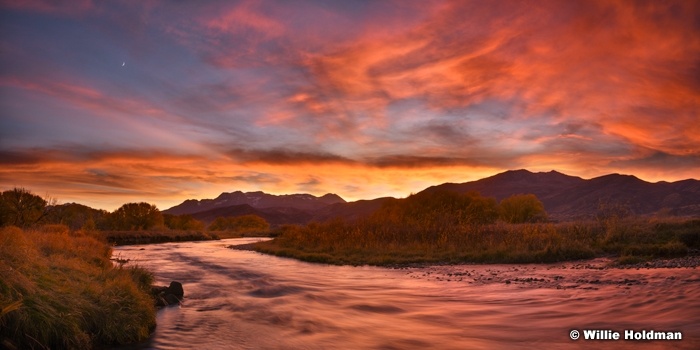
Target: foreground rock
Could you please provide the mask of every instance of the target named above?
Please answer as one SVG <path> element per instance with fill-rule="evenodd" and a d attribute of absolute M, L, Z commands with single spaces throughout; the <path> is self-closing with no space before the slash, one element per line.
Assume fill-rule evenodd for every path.
<path fill-rule="evenodd" d="M 152 286 L 152 294 L 155 300 L 156 307 L 162 307 L 180 304 L 184 296 L 184 291 L 183 287 L 181 283 L 176 281 L 172 281 L 168 287 L 162 286 Z"/>

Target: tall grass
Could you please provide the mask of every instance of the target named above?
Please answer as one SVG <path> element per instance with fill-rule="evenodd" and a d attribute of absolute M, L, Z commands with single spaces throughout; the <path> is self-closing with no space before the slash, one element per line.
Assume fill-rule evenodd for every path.
<path fill-rule="evenodd" d="M 384 264 L 426 262 L 495 262 L 516 263 L 549 262 L 587 258 L 599 255 L 613 255 L 632 260 L 637 260 L 684 255 L 700 241 L 700 220 L 674 220 L 658 221 L 639 218 L 626 218 L 619 215 L 607 215 L 596 221 L 557 223 L 540 222 L 545 217 L 535 196 L 515 196 L 497 206 L 495 200 L 482 197 L 476 193 L 463 194 L 436 191 L 422 193 L 388 202 L 369 217 L 352 222 L 338 220 L 322 223 L 313 223 L 306 226 L 286 226 L 277 239 L 255 245 L 258 251 L 299 258 L 305 260 L 341 264 Z"/>
<path fill-rule="evenodd" d="M 688 253 L 689 248 L 696 249 L 700 240 L 700 220 L 687 220 L 671 219 L 664 221 L 635 218 L 580 222 L 508 224 L 501 222 L 490 224 L 464 224 L 441 220 L 396 220 L 375 215 L 369 218 L 355 222 L 336 220 L 324 223 L 313 223 L 306 226 L 286 226 L 275 240 L 258 243 L 254 249 L 258 251 L 310 261 L 337 264 L 371 264 L 378 265 L 425 262 L 453 262 L 524 263 L 566 261 L 601 256 L 619 256 L 622 261 L 638 260 L 642 261 L 658 257 L 669 257 L 682 256 Z"/>
<path fill-rule="evenodd" d="M 129 268 L 114 267 L 110 259 L 112 250 L 104 241 L 82 232 L 71 232 L 64 225 L 53 225 L 39 229 L 23 231 L 15 227 L 0 228 L 0 347 L 23 349 L 82 349 L 108 344 L 124 344 L 137 342 L 146 339 L 155 326 L 155 311 L 152 297 L 148 294 L 154 277 L 147 271 L 139 267 Z"/>

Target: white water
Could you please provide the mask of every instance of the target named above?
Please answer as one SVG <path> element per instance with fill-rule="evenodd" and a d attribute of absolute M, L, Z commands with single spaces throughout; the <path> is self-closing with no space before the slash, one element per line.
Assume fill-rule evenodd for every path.
<path fill-rule="evenodd" d="M 138 349 L 491 349 L 572 348 L 677 348 L 700 349 L 700 271 L 692 268 L 631 270 L 577 268 L 576 264 L 534 265 L 469 265 L 400 269 L 313 264 L 246 251 L 227 249 L 227 245 L 249 243 L 251 238 L 219 241 L 192 242 L 116 247 L 114 254 L 153 271 L 158 284 L 166 285 L 175 280 L 184 284 L 185 300 L 181 306 L 162 309 L 158 312 L 156 332 L 147 344 L 141 344 Z M 572 330 L 597 329 L 618 331 L 623 338 L 625 329 L 683 332 L 683 341 L 570 340 L 568 333 Z M 538 278 L 533 281 L 522 281 L 527 278 Z"/>

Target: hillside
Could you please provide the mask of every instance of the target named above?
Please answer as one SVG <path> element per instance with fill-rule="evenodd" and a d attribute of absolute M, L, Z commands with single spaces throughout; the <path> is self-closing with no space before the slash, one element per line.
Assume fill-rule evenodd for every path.
<path fill-rule="evenodd" d="M 297 224 L 305 224 L 312 220 L 312 214 L 306 210 L 290 207 L 266 208 L 255 208 L 247 204 L 243 204 L 211 209 L 191 214 L 194 218 L 203 222 L 208 225 L 218 217 L 233 217 L 247 215 L 256 215 L 261 217 L 267 221 L 270 225 Z"/>
<path fill-rule="evenodd" d="M 640 215 L 648 215 L 663 211 L 667 214 L 687 216 L 700 215 L 700 181 L 691 179 L 671 183 L 667 182 L 650 183 L 629 175 L 611 174 L 587 180 L 559 173 L 555 171 L 535 173 L 525 170 L 515 170 L 498 174 L 484 179 L 460 184 L 448 183 L 427 188 L 423 191 L 447 190 L 465 193 L 475 191 L 485 196 L 490 196 L 500 200 L 514 194 L 531 193 L 536 195 L 543 203 L 551 218 L 559 220 L 568 220 L 595 216 L 601 209 L 614 207 L 623 209 L 631 214 Z"/>
<path fill-rule="evenodd" d="M 359 200 L 354 202 L 338 203 L 327 206 L 318 210 L 313 213 L 313 220 L 320 222 L 335 218 L 340 218 L 351 221 L 370 215 L 381 207 L 388 200 L 393 199 L 393 197 L 383 197 L 371 200 Z"/>

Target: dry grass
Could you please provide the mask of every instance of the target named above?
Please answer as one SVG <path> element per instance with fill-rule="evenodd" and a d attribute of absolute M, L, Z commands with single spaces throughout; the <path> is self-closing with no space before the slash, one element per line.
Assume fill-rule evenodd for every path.
<path fill-rule="evenodd" d="M 103 241 L 83 232 L 70 232 L 64 225 L 53 225 L 37 230 L 23 231 L 14 227 L 0 228 L 0 329 L 0 347 L 24 349 L 76 349 L 91 348 L 100 344 L 124 344 L 145 340 L 155 326 L 155 311 L 149 291 L 153 276 L 145 269 L 114 267 L 110 260 L 112 249 Z"/>
<path fill-rule="evenodd" d="M 296 258 L 307 261 L 337 264 L 361 264 L 384 265 L 429 262 L 538 263 L 572 260 L 602 256 L 618 256 L 621 262 L 645 260 L 660 257 L 672 257 L 686 255 L 690 249 L 697 249 L 700 238 L 700 220 L 669 219 L 662 221 L 638 218 L 612 219 L 604 222 L 592 221 L 586 222 L 511 224 L 500 223 L 481 225 L 463 225 L 429 221 L 424 224 L 414 221 L 404 224 L 396 220 L 383 221 L 378 216 L 352 223 L 338 220 L 324 223 L 313 223 L 304 227 L 296 226 L 284 227 L 280 236 L 271 241 L 258 243 L 254 248 L 261 252 Z"/>

